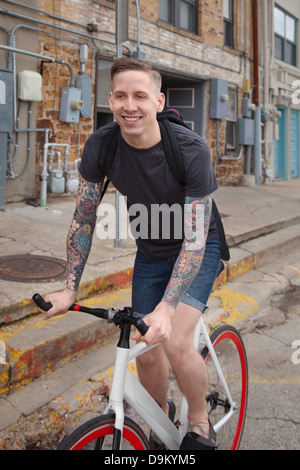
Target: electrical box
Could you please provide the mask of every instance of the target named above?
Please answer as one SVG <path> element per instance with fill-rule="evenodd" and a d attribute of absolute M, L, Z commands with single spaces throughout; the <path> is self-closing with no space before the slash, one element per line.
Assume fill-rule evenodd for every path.
<path fill-rule="evenodd" d="M 257 105 L 253 104 L 249 98 L 244 98 L 242 101 L 242 116 L 245 118 L 251 118 L 253 110 L 254 111 L 256 107 L 256 106 Z"/>
<path fill-rule="evenodd" d="M 27 101 L 42 101 L 42 76 L 38 73 L 33 71 L 25 70 L 18 74 L 18 96 L 20 100 Z"/>
<path fill-rule="evenodd" d="M 92 112 L 92 78 L 85 75 L 80 75 L 76 77 L 76 88 L 80 89 L 81 91 L 81 98 L 83 102 L 84 106 L 81 112 L 82 116 L 91 116 Z"/>
<path fill-rule="evenodd" d="M 81 98 L 82 93 L 80 89 L 73 87 L 63 87 L 61 91 L 61 99 L 59 120 L 66 122 L 79 122 L 80 118 L 80 112 L 83 110 L 84 104 Z"/>
<path fill-rule="evenodd" d="M 4 132 L 8 133 L 13 131 L 13 107 L 14 106 L 13 99 L 13 72 L 5 70 L 0 70 L 0 133 Z"/>
<path fill-rule="evenodd" d="M 241 118 L 239 119 L 238 120 L 238 141 L 239 145 L 245 145 L 247 146 L 254 145 L 254 130 L 255 132 L 254 120 L 246 118 Z"/>
<path fill-rule="evenodd" d="M 210 114 L 210 118 L 215 119 L 225 119 L 227 115 L 228 102 L 229 98 L 228 93 L 228 82 L 220 79 L 211 79 L 211 97 Z"/>

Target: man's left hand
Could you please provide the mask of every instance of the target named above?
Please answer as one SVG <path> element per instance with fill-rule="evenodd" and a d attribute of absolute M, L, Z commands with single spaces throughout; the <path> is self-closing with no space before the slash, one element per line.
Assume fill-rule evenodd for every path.
<path fill-rule="evenodd" d="M 171 335 L 172 329 L 171 320 L 174 314 L 174 308 L 165 302 L 160 302 L 153 312 L 147 315 L 143 318 L 144 322 L 149 326 L 149 329 L 143 338 L 137 330 L 132 337 L 133 340 L 139 341 L 141 340 L 145 342 L 148 346 L 169 341 Z"/>

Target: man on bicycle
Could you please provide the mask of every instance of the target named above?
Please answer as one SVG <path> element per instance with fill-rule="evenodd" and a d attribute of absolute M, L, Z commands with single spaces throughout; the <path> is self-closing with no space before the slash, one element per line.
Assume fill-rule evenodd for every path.
<path fill-rule="evenodd" d="M 161 91 L 161 77 L 158 71 L 149 64 L 135 59 L 124 58 L 115 60 L 111 72 L 111 91 L 109 95 L 109 104 L 121 132 L 115 157 L 109 176 L 113 184 L 127 199 L 129 208 L 135 204 L 143 204 L 147 209 L 149 229 L 146 237 L 136 238 L 137 249 L 132 286 L 132 306 L 135 312 L 143 316 L 149 330 L 143 338 L 136 332 L 132 339 L 144 341 L 149 344 L 163 343 L 137 359 L 139 378 L 148 391 L 157 401 L 166 413 L 172 414 L 171 405 L 166 396 L 170 364 L 189 405 L 189 438 L 195 438 L 195 443 L 187 447 L 196 449 L 197 442 L 210 448 L 212 433 L 205 406 L 207 382 L 206 367 L 201 357 L 193 348 L 193 332 L 199 318 L 204 311 L 215 280 L 222 268 L 216 224 L 211 214 L 212 201 L 211 194 L 218 188 L 211 163 L 210 152 L 206 143 L 200 136 L 182 126 L 173 124 L 185 167 L 186 179 L 185 187 L 178 184 L 170 172 L 164 152 L 157 115 L 164 108 L 165 98 Z M 48 318 L 66 312 L 75 299 L 85 264 L 89 254 L 104 177 L 99 161 L 99 150 L 112 126 L 108 125 L 97 130 L 86 142 L 79 169 L 80 177 L 76 207 L 67 240 L 68 274 L 66 289 L 46 296 L 44 300 L 52 302 L 53 307 L 44 315 Z M 183 221 L 180 237 L 176 226 L 166 239 L 160 227 L 151 218 L 151 208 L 154 204 L 180 207 Z"/>

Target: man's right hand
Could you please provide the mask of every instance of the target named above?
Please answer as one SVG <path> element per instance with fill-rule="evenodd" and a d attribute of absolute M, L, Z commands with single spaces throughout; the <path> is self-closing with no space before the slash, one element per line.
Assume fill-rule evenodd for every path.
<path fill-rule="evenodd" d="M 48 294 L 43 298 L 47 302 L 51 302 L 52 308 L 47 311 L 40 310 L 43 314 L 43 319 L 48 319 L 52 317 L 57 315 L 61 315 L 67 313 L 71 305 L 75 303 L 77 295 L 77 292 L 69 289 L 64 289 L 64 290 Z"/>

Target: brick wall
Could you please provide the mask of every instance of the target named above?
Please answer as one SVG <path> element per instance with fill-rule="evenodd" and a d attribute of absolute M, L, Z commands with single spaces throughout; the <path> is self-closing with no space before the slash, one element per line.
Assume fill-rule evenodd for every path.
<path fill-rule="evenodd" d="M 199 0 L 199 35 L 192 34 L 163 23 L 158 19 L 159 4 L 158 0 L 140 0 L 141 29 L 141 49 L 149 60 L 165 69 L 191 77 L 206 80 L 205 109 L 205 137 L 211 149 L 213 162 L 216 157 L 216 122 L 209 119 L 209 107 L 210 77 L 217 77 L 225 79 L 239 90 L 239 108 L 243 94 L 244 80 L 251 77 L 251 5 L 248 1 L 248 26 L 247 53 L 250 58 L 245 62 L 244 57 L 244 1 L 236 0 L 235 17 L 235 50 L 223 47 L 223 18 L 222 1 L 208 0 Z M 94 131 L 94 117 L 81 117 L 80 127 L 75 123 L 71 125 L 59 121 L 60 91 L 61 87 L 69 85 L 70 75 L 67 67 L 56 63 L 43 63 L 43 102 L 37 106 L 38 127 L 52 127 L 54 134 L 53 141 L 63 143 L 67 142 L 70 146 L 70 161 L 74 161 L 81 152 L 87 137 Z M 71 40 L 56 38 L 40 33 L 39 53 L 46 55 L 62 58 L 70 63 L 76 75 L 80 74 L 79 51 L 80 42 L 89 42 L 89 59 L 86 65 L 86 74 L 93 77 L 93 89 L 94 91 L 95 62 L 93 58 L 96 43 L 102 55 L 113 57 L 115 53 L 114 36 L 104 32 L 92 33 L 109 42 L 94 42 L 73 34 L 52 30 L 55 34 L 64 36 Z M 39 0 L 39 8 L 57 16 L 66 18 L 84 25 L 93 22 L 98 23 L 99 30 L 115 32 L 115 19 L 114 4 L 107 0 Z M 237 181 L 239 177 L 244 171 L 244 157 L 238 162 L 219 162 L 217 168 L 218 177 Z M 137 28 L 136 19 L 136 6 L 134 0 L 130 2 L 129 39 L 126 44 L 132 53 L 136 49 Z M 90 34 L 86 28 L 60 22 L 47 17 L 46 21 L 61 25 L 78 32 Z M 220 130 L 220 152 L 224 154 L 225 130 L 225 123 L 222 123 Z M 43 137 L 41 134 L 38 141 L 39 163 L 41 160 Z M 247 64 L 247 70 L 245 74 L 245 63 Z M 44 21 L 46 16 L 40 16 Z"/>

